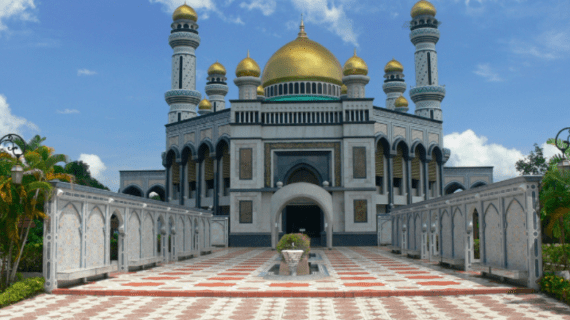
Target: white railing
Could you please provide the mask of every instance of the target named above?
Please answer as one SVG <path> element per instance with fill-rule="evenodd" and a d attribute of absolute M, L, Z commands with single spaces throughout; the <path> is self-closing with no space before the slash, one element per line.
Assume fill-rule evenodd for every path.
<path fill-rule="evenodd" d="M 131 268 L 172 261 L 176 261 L 181 257 L 196 256 L 203 252 L 211 251 L 211 238 L 212 215 L 210 211 L 180 206 L 143 198 L 62 182 L 54 181 L 53 197 L 45 205 L 45 211 L 48 216 L 44 224 L 44 250 L 43 271 L 46 291 L 50 292 L 58 287 L 58 281 L 78 280 L 87 281 L 88 277 L 107 275 L 111 272 L 126 272 Z M 118 261 L 110 261 L 111 216 L 116 216 L 119 222 L 118 233 Z M 160 251 L 157 247 L 158 235 L 162 236 Z"/>
<path fill-rule="evenodd" d="M 391 212 L 392 224 L 392 249 L 400 251 L 403 255 L 414 254 L 422 258 L 462 267 L 466 270 L 476 270 L 485 273 L 518 280 L 526 280 L 527 287 L 538 288 L 536 281 L 542 276 L 541 230 L 539 216 L 536 210 L 538 200 L 538 189 L 542 176 L 523 176 L 508 180 L 398 208 Z M 474 260 L 474 239 L 480 239 L 480 260 Z M 478 228 L 478 235 L 473 234 Z"/>

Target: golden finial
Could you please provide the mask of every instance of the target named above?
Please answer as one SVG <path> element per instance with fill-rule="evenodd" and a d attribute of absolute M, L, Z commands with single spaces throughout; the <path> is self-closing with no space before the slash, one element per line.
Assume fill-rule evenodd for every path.
<path fill-rule="evenodd" d="M 250 56 L 249 50 L 248 48 L 247 54 L 247 58 L 251 57 Z"/>
<path fill-rule="evenodd" d="M 307 38 L 307 35 L 304 28 L 303 14 L 301 14 L 301 18 L 300 31 L 298 34 L 298 37 L 303 38 Z"/>

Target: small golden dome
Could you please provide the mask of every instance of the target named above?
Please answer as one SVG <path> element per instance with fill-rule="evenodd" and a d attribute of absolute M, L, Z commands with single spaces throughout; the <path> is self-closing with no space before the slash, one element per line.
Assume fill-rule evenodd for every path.
<path fill-rule="evenodd" d="M 277 83 L 299 80 L 320 81 L 342 85 L 342 68 L 338 60 L 330 51 L 320 44 L 312 40 L 308 39 L 302 22 L 300 27 L 300 31 L 296 39 L 286 44 L 273 54 L 264 67 L 262 78 L 262 85 L 265 87 Z"/>
<path fill-rule="evenodd" d="M 195 10 L 191 7 L 185 4 L 183 4 L 175 10 L 172 17 L 173 21 L 175 21 L 181 19 L 191 20 L 197 22 L 198 16 Z"/>
<path fill-rule="evenodd" d="M 384 69 L 385 73 L 392 72 L 403 72 L 404 68 L 402 64 L 393 58 L 392 60 L 387 63 Z"/>
<path fill-rule="evenodd" d="M 341 87 L 341 95 L 346 95 L 348 90 L 347 86 L 344 83 Z"/>
<path fill-rule="evenodd" d="M 429 2 L 425 0 L 420 0 L 415 4 L 411 10 L 411 17 L 414 18 L 417 16 L 422 15 L 428 15 L 435 16 L 436 14 L 436 8 Z"/>
<path fill-rule="evenodd" d="M 257 87 L 257 95 L 260 96 L 265 96 L 264 88 L 261 85 Z"/>
<path fill-rule="evenodd" d="M 403 96 L 401 96 L 395 100 L 395 107 L 408 107 L 408 102 L 406 98 Z"/>
<path fill-rule="evenodd" d="M 255 77 L 259 77 L 260 73 L 261 73 L 259 65 L 249 56 L 249 51 L 248 49 L 247 57 L 242 60 L 238 65 L 236 69 L 236 76 L 239 77 L 250 76 Z"/>
<path fill-rule="evenodd" d="M 368 73 L 368 68 L 364 60 L 356 55 L 356 48 L 354 51 L 354 55 L 346 61 L 346 62 L 343 69 L 343 73 L 345 76 L 352 75 L 367 75 Z"/>
<path fill-rule="evenodd" d="M 217 60 L 215 63 L 210 66 L 207 72 L 208 72 L 208 75 L 219 74 L 226 75 L 226 70 L 224 66 L 220 63 Z"/>
<path fill-rule="evenodd" d="M 210 101 L 208 99 L 204 99 L 199 103 L 198 108 L 201 110 L 212 109 L 212 105 Z"/>

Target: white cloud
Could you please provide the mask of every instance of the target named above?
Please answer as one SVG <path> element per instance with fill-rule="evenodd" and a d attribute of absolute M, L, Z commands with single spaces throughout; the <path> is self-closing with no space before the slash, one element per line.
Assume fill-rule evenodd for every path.
<path fill-rule="evenodd" d="M 306 14 L 305 21 L 326 26 L 331 31 L 340 36 L 343 41 L 358 46 L 358 35 L 354 32 L 353 27 L 352 20 L 348 19 L 342 5 L 336 7 L 332 0 L 291 0 L 296 9 Z M 310 37 L 310 29 L 306 32 L 308 32 Z"/>
<path fill-rule="evenodd" d="M 86 69 L 78 69 L 77 74 L 79 76 L 85 75 L 87 76 L 96 75 L 97 73 L 98 72 Z"/>
<path fill-rule="evenodd" d="M 35 17 L 31 11 L 36 7 L 33 0 L 0 0 L 0 31 L 8 29 L 4 22 L 6 19 L 13 18 L 26 21 L 36 21 Z"/>
<path fill-rule="evenodd" d="M 240 5 L 241 8 L 245 8 L 249 10 L 258 9 L 264 14 L 262 15 L 268 16 L 274 13 L 276 8 L 276 0 L 251 0 L 250 3 L 242 2 Z"/>
<path fill-rule="evenodd" d="M 89 170 L 92 176 L 98 180 L 102 178 L 103 177 L 103 173 L 107 168 L 105 165 L 97 155 L 91 154 L 81 154 L 79 158 L 79 160 L 89 165 Z"/>
<path fill-rule="evenodd" d="M 40 131 L 38 126 L 24 118 L 13 115 L 5 96 L 0 94 L 0 135 L 11 133 L 22 135 L 22 130 L 27 129 L 38 132 Z"/>
<path fill-rule="evenodd" d="M 72 114 L 81 113 L 78 110 L 74 109 L 66 109 L 62 111 L 61 110 L 57 110 L 57 113 L 64 114 Z"/>
<path fill-rule="evenodd" d="M 483 136 L 478 136 L 470 129 L 460 133 L 454 133 L 444 136 L 444 147 L 451 149 L 451 155 L 446 165 L 451 166 L 494 166 L 493 173 L 495 182 L 519 176 L 515 168 L 515 163 L 526 156 L 522 152 L 516 149 L 508 149 L 502 145 L 494 144 L 489 144 L 487 138 Z"/>
<path fill-rule="evenodd" d="M 472 71 L 476 74 L 486 79 L 487 81 L 492 82 L 498 82 L 503 81 L 505 80 L 501 78 L 497 72 L 492 69 L 489 63 L 485 63 L 487 64 L 478 64 L 476 70 Z"/>
<path fill-rule="evenodd" d="M 544 32 L 538 36 L 531 42 L 514 39 L 510 41 L 510 46 L 513 53 L 525 56 L 529 56 L 541 59 L 550 60 L 554 60 L 567 57 L 570 52 L 570 32 L 558 29 L 554 29 L 549 31 Z"/>
<path fill-rule="evenodd" d="M 543 155 L 547 161 L 555 155 L 561 155 L 561 152 L 556 146 L 545 143 L 544 143 L 540 146 L 543 150 Z"/>

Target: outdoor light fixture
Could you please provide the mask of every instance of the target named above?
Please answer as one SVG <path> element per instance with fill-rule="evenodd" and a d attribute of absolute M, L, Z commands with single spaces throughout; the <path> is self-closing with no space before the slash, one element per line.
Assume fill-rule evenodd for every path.
<path fill-rule="evenodd" d="M 0 146 L 4 145 L 5 143 L 12 144 L 5 149 L 10 152 L 19 160 L 21 156 L 23 156 L 26 150 L 27 146 L 24 139 L 20 136 L 16 134 L 10 134 L 3 136 L 0 140 Z M 18 164 L 11 169 L 12 183 L 19 185 L 22 183 L 24 172 L 22 167 Z M 23 143 L 23 148 L 20 148 L 15 142 L 16 139 L 18 139 Z M 16 152 L 16 150 L 20 150 L 22 152 Z"/>
<path fill-rule="evenodd" d="M 557 166 L 559 170 L 563 171 L 570 172 L 570 160 L 567 159 L 565 154 L 566 152 L 570 147 L 570 127 L 566 127 L 558 132 L 558 134 L 557 134 L 554 142 L 556 147 L 561 151 L 562 155 L 562 161 L 559 162 Z M 568 133 L 566 140 L 561 140 L 562 144 L 563 145 L 559 145 L 559 138 L 560 134 L 565 131 L 569 132 Z"/>

